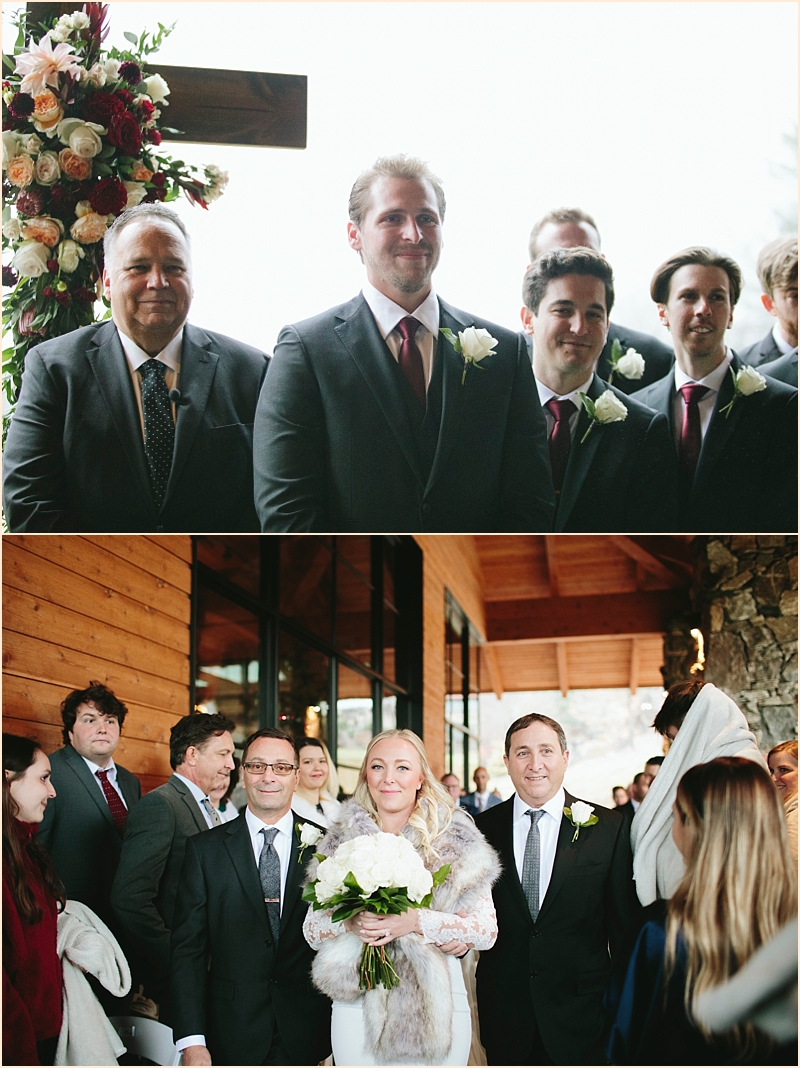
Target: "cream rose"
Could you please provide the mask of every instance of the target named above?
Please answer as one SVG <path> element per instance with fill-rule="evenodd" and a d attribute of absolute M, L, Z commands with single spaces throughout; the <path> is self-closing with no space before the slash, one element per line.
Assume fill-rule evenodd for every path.
<path fill-rule="evenodd" d="M 92 85 L 99 88 L 105 85 L 107 77 L 103 64 L 97 63 L 87 70 L 84 68 L 81 76 L 81 80 L 87 82 Z"/>
<path fill-rule="evenodd" d="M 583 801 L 574 801 L 571 806 L 572 819 L 575 824 L 584 824 L 591 816 L 594 811 L 594 807 Z"/>
<path fill-rule="evenodd" d="M 323 836 L 323 832 L 312 824 L 304 823 L 300 829 L 300 841 L 303 846 L 314 846 Z"/>
<path fill-rule="evenodd" d="M 90 211 L 77 219 L 70 229 L 71 236 L 83 244 L 90 244 L 95 243 L 104 237 L 107 227 L 107 216 L 97 214 Z"/>
<path fill-rule="evenodd" d="M 11 265 L 21 276 L 31 278 L 39 277 L 47 271 L 47 261 L 49 257 L 49 248 L 36 240 L 26 240 L 19 247 L 12 261 Z"/>
<path fill-rule="evenodd" d="M 147 192 L 144 182 L 138 182 L 124 181 L 124 185 L 128 195 L 124 210 L 140 204 Z"/>
<path fill-rule="evenodd" d="M 50 151 L 46 151 L 39 154 L 35 166 L 35 173 L 37 182 L 41 185 L 46 186 L 53 185 L 59 178 L 61 173 L 58 155 L 54 152 Z"/>
<path fill-rule="evenodd" d="M 487 356 L 492 354 L 495 347 L 498 343 L 487 330 L 470 326 L 463 331 L 459 331 L 458 335 L 461 346 L 461 353 L 467 359 L 477 364 Z"/>
<path fill-rule="evenodd" d="M 2 131 L 2 146 L 3 150 L 2 159 L 2 168 L 6 171 L 9 162 L 21 154 L 22 151 L 16 135 L 11 131 Z"/>
<path fill-rule="evenodd" d="M 58 244 L 64 229 L 63 223 L 59 220 L 46 216 L 38 216 L 27 221 L 23 224 L 22 235 L 25 240 L 35 240 L 51 248 Z"/>
<path fill-rule="evenodd" d="M 35 168 L 32 158 L 27 155 L 19 155 L 9 161 L 6 168 L 8 180 L 14 185 L 18 187 L 23 188 L 31 184 L 33 180 L 35 172 Z"/>
<path fill-rule="evenodd" d="M 82 200 L 77 203 L 74 210 L 77 217 L 80 218 L 92 212 L 91 204 L 89 200 Z"/>
<path fill-rule="evenodd" d="M 120 65 L 120 61 L 112 58 L 108 58 L 103 62 L 102 67 L 107 79 L 112 81 L 117 79 Z"/>
<path fill-rule="evenodd" d="M 34 112 L 32 118 L 35 128 L 41 132 L 48 132 L 54 129 L 63 118 L 63 105 L 51 90 L 46 90 L 34 96 Z"/>
<path fill-rule="evenodd" d="M 594 413 L 596 421 L 603 424 L 620 421 L 624 421 L 627 417 L 628 411 L 624 403 L 616 396 L 612 390 L 608 389 L 601 395 L 595 403 Z"/>
<path fill-rule="evenodd" d="M 143 82 L 146 93 L 154 103 L 168 102 L 166 99 L 170 92 L 169 86 L 162 76 L 155 74 Z"/>
<path fill-rule="evenodd" d="M 631 380 L 638 380 L 642 378 L 645 370 L 645 360 L 638 351 L 631 347 L 629 347 L 625 355 L 620 358 L 616 365 L 615 370 L 625 377 Z"/>
<path fill-rule="evenodd" d="M 70 133 L 68 143 L 69 147 L 76 155 L 86 159 L 90 159 L 97 155 L 102 149 L 103 145 L 99 132 L 105 132 L 104 128 L 93 123 L 80 124 Z"/>
<path fill-rule="evenodd" d="M 10 218 L 3 224 L 2 231 L 3 235 L 10 241 L 15 241 L 19 239 L 21 235 L 21 224 L 17 218 Z"/>
<path fill-rule="evenodd" d="M 68 273 L 74 272 L 77 268 L 81 259 L 85 258 L 85 252 L 78 243 L 69 239 L 62 241 L 58 248 L 58 260 L 62 270 Z"/>
<path fill-rule="evenodd" d="M 736 392 L 745 397 L 757 392 L 763 391 L 766 387 L 767 383 L 765 377 L 759 373 L 756 369 L 750 366 L 745 366 L 735 375 L 735 384 Z"/>
<path fill-rule="evenodd" d="M 75 180 L 82 181 L 90 177 L 92 172 L 92 165 L 91 161 L 78 156 L 69 148 L 65 148 L 59 154 L 59 160 L 60 166 L 64 174 L 69 178 Z"/>

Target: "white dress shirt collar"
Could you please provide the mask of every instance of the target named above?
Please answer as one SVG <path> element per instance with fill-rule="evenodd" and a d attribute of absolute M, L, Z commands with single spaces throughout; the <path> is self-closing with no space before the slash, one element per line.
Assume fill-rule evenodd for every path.
<path fill-rule="evenodd" d="M 677 392 L 683 385 L 694 384 L 702 385 L 715 393 L 719 392 L 726 376 L 733 357 L 732 351 L 726 347 L 726 354 L 720 365 L 700 380 L 693 379 L 683 371 L 676 362 L 674 368 L 675 386 Z"/>
<path fill-rule="evenodd" d="M 277 828 L 278 833 L 273 840 L 273 844 L 281 862 L 281 870 L 282 884 L 285 888 L 286 877 L 291 850 L 295 818 L 291 809 L 286 813 L 274 824 L 267 824 L 254 814 L 248 806 L 245 810 L 245 819 L 249 832 L 256 865 L 258 865 L 265 839 L 261 833 L 262 829 L 273 827 Z"/>
<path fill-rule="evenodd" d="M 183 336 L 183 326 L 179 331 L 165 347 L 155 358 L 177 373 L 180 368 L 180 361 Z M 117 327 L 119 337 L 131 371 L 135 371 L 150 358 L 149 354 L 142 349 L 130 338 Z"/>
<path fill-rule="evenodd" d="M 780 325 L 777 321 L 773 328 L 772 334 L 775 343 L 782 355 L 785 355 L 796 350 L 797 344 L 793 345 L 785 340 L 780 330 Z"/>
<path fill-rule="evenodd" d="M 565 806 L 565 791 L 562 785 L 553 797 L 540 807 L 544 811 L 554 818 L 557 822 L 559 826 L 563 815 L 563 810 Z M 527 810 L 533 807 L 522 800 L 516 792 L 514 798 L 514 811 L 513 818 L 515 823 L 524 817 L 528 822 L 529 818 L 526 815 Z"/>
<path fill-rule="evenodd" d="M 117 770 L 113 758 L 110 758 L 104 769 L 98 764 L 79 754 L 86 764 L 93 777 L 96 777 L 97 771 L 109 771 L 108 781 L 115 782 L 117 778 Z"/>
<path fill-rule="evenodd" d="M 438 299 L 433 289 L 419 306 L 411 314 L 378 290 L 366 280 L 363 286 L 362 293 L 374 317 L 384 340 L 396 328 L 399 322 L 410 314 L 424 326 L 434 338 L 438 338 L 440 316 Z"/>
<path fill-rule="evenodd" d="M 210 799 L 196 783 L 177 772 L 173 772 L 189 789 L 197 804 L 208 826 L 211 827 L 215 826 L 213 819 L 208 813 L 205 808 L 203 802 Z"/>

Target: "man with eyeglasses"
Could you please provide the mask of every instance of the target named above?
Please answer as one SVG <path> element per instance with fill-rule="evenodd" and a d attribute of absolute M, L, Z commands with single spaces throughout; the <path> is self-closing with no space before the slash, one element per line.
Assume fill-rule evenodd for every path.
<path fill-rule="evenodd" d="M 176 902 L 172 939 L 173 1033 L 185 1065 L 238 1064 L 299 1065 L 318 1064 L 330 1054 L 330 1001 L 313 988 L 310 975 L 313 954 L 301 931 L 308 906 L 301 899 L 305 867 L 315 851 L 300 842 L 301 821 L 290 808 L 298 779 L 298 756 L 292 736 L 276 728 L 263 728 L 247 738 L 242 754 L 242 777 L 248 803 L 243 817 L 189 840 Z"/>

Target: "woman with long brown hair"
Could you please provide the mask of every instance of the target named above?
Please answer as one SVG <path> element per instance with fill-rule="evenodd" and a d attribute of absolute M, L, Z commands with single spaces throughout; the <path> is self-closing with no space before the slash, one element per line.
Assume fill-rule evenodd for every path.
<path fill-rule="evenodd" d="M 753 761 L 735 757 L 722 757 L 688 769 L 679 782 L 674 807 L 673 838 L 686 863 L 685 874 L 670 900 L 643 926 L 630 961 L 608 1052 L 613 1064 L 657 1063 L 678 1065 L 729 1064 L 788 1064 L 787 1052 L 746 1024 L 714 1038 L 695 1020 L 694 1009 L 699 994 L 726 981 L 797 912 L 796 876 L 776 793 L 765 770 Z"/>
<path fill-rule="evenodd" d="M 50 762 L 36 741 L 3 733 L 3 1063 L 19 1065 L 45 1065 L 53 1062 L 62 1021 L 62 971 L 57 949 L 57 915 L 65 904 L 65 894 L 44 848 L 35 837 L 47 803 L 56 793 L 50 781 Z"/>

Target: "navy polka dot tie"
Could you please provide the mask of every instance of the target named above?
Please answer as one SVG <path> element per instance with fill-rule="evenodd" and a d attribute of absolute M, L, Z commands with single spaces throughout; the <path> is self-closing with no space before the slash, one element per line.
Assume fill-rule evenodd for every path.
<path fill-rule="evenodd" d="M 149 469 L 151 486 L 157 506 L 161 507 L 165 495 L 172 462 L 175 434 L 171 405 L 165 377 L 166 365 L 153 357 L 139 366 L 142 383 L 142 402 L 145 436 L 145 452 Z"/>

